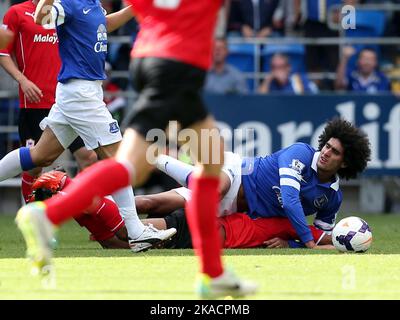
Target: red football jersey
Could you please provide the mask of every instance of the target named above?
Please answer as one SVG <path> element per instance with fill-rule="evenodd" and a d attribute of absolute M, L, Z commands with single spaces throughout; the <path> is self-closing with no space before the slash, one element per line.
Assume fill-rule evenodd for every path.
<path fill-rule="evenodd" d="M 57 82 L 57 78 L 61 65 L 58 50 L 58 39 L 55 28 L 47 30 L 40 26 L 35 24 L 33 18 L 36 6 L 32 1 L 28 1 L 15 5 L 10 8 L 4 17 L 3 22 L 7 29 L 13 31 L 15 35 L 14 40 L 5 50 L 0 50 L 0 55 L 14 55 L 19 69 L 29 80 L 36 84 L 44 95 L 39 103 L 30 103 L 20 88 L 20 108 L 35 108 L 46 109 L 51 108 L 55 101 L 55 93 Z"/>
<path fill-rule="evenodd" d="M 225 231 L 226 237 L 224 245 L 225 248 L 250 248 L 262 246 L 265 241 L 275 238 L 280 238 L 284 240 L 295 240 L 299 238 L 294 228 L 288 218 L 280 217 L 275 217 L 252 219 L 246 214 L 240 213 L 236 213 L 218 218 L 218 222 L 222 225 Z M 318 242 L 324 233 L 325 232 L 312 226 L 309 227 L 315 242 Z"/>
<path fill-rule="evenodd" d="M 221 0 L 127 0 L 132 6 L 134 12 L 140 24 L 140 30 L 132 52 L 132 57 L 152 57 L 172 59 L 187 63 L 206 70 L 210 67 L 213 42 L 213 38 L 216 22 L 217 14 L 222 2 Z"/>

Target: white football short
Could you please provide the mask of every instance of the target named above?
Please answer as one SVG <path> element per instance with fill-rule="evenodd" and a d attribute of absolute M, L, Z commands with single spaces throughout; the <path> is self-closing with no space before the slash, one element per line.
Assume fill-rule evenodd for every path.
<path fill-rule="evenodd" d="M 220 208 L 218 216 L 223 216 L 238 212 L 237 211 L 237 196 L 241 183 L 241 176 L 242 158 L 237 154 L 230 152 L 225 152 L 224 156 L 225 160 L 222 170 L 229 178 L 231 183 L 227 193 L 225 195 L 221 200 L 220 204 Z M 187 201 L 191 198 L 191 192 L 188 188 L 182 187 L 173 190 L 179 194 Z"/>
<path fill-rule="evenodd" d="M 84 142 L 87 149 L 91 150 L 118 142 L 122 140 L 122 136 L 117 121 L 113 119 L 103 100 L 103 96 L 102 81 L 93 81 L 74 79 L 65 84 L 58 83 L 56 91 L 56 102 L 51 109 L 49 115 L 41 121 L 40 126 L 43 131 L 48 126 L 54 133 L 61 144 L 66 149 L 79 135 Z"/>

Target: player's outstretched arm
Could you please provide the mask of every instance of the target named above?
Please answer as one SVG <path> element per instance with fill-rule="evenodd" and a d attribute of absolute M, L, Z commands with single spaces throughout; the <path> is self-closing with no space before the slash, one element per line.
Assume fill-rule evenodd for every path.
<path fill-rule="evenodd" d="M 323 236 L 320 240 L 317 246 L 316 245 L 316 249 L 323 249 L 332 250 L 336 250 L 336 249 L 333 245 L 332 240 L 332 236 L 329 234 L 325 232 Z"/>
<path fill-rule="evenodd" d="M 117 12 L 110 14 L 106 16 L 107 22 L 107 30 L 108 32 L 112 32 L 116 30 L 125 24 L 134 17 L 134 13 L 132 7 L 133 6 L 129 6 L 124 8 Z"/>
<path fill-rule="evenodd" d="M 0 49 L 5 49 L 10 42 L 11 42 L 13 38 L 13 34 L 12 32 L 8 30 L 0 29 Z"/>
<path fill-rule="evenodd" d="M 34 19 L 35 23 L 41 25 L 49 24 L 51 21 L 51 12 L 54 1 L 55 0 L 40 0 L 38 4 L 35 12 Z"/>
<path fill-rule="evenodd" d="M 331 250 L 336 248 L 331 244 L 318 244 L 318 245 L 313 241 L 308 241 L 310 242 L 306 242 L 305 245 L 306 247 L 312 249 L 316 249 L 321 250 L 319 249 L 327 250 Z"/>

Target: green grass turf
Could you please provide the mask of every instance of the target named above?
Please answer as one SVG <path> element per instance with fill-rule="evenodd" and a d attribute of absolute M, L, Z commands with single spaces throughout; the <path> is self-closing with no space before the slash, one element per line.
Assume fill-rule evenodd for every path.
<path fill-rule="evenodd" d="M 73 222 L 62 227 L 59 233 L 59 247 L 55 252 L 55 261 L 57 285 L 56 289 L 43 289 L 40 280 L 30 276 L 28 263 L 24 257 L 24 242 L 11 217 L 7 216 L 0 216 L 0 299 L 190 299 L 196 299 L 193 289 L 194 278 L 197 270 L 197 260 L 191 250 L 155 250 L 145 253 L 133 254 L 128 250 L 103 250 L 96 243 L 88 241 L 88 233 Z M 362 217 L 372 226 L 374 239 L 371 249 L 363 254 L 345 254 L 334 251 L 324 251 L 300 249 L 277 249 L 225 250 L 224 261 L 242 277 L 256 281 L 260 286 L 260 292 L 250 299 L 400 299 L 400 215 L 366 215 Z"/>

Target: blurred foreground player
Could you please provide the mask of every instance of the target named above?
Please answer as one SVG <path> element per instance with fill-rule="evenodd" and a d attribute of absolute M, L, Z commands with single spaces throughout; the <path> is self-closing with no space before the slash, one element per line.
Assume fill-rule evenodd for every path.
<path fill-rule="evenodd" d="M 148 148 L 152 145 L 144 139 L 149 131 L 156 128 L 164 131 L 172 120 L 177 120 L 182 128 L 190 128 L 193 135 L 189 142 L 192 154 L 199 164 L 197 172 L 191 176 L 190 187 L 193 193 L 191 200 L 187 205 L 187 216 L 196 253 L 200 257 L 201 274 L 198 280 L 197 291 L 202 298 L 212 298 L 226 296 L 239 297 L 254 293 L 257 289 L 254 284 L 241 281 L 231 272 L 222 267 L 221 250 L 216 220 L 218 204 L 218 190 L 220 170 L 223 164 L 223 145 L 216 129 L 215 120 L 208 114 L 200 93 L 211 61 L 212 43 L 217 14 L 221 4 L 220 0 L 193 1 L 189 0 L 138 0 L 131 2 L 140 24 L 140 30 L 132 52 L 133 64 L 132 71 L 139 97 L 135 106 L 136 112 L 130 120 L 130 128 L 126 130 L 123 140 L 115 159 L 100 162 L 77 177 L 76 184 L 67 187 L 65 197 L 56 196 L 43 203 L 37 203 L 21 209 L 16 219 L 28 245 L 28 254 L 32 260 L 35 268 L 42 272 L 51 262 L 51 249 L 48 243 L 52 236 L 53 227 L 77 215 L 91 204 L 94 199 L 114 192 L 129 185 L 139 185 L 147 179 L 153 167 L 152 163 L 146 158 Z M 217 139 L 201 136 L 201 130 L 217 134 Z M 213 163 L 209 163 L 209 159 L 214 159 Z"/>

